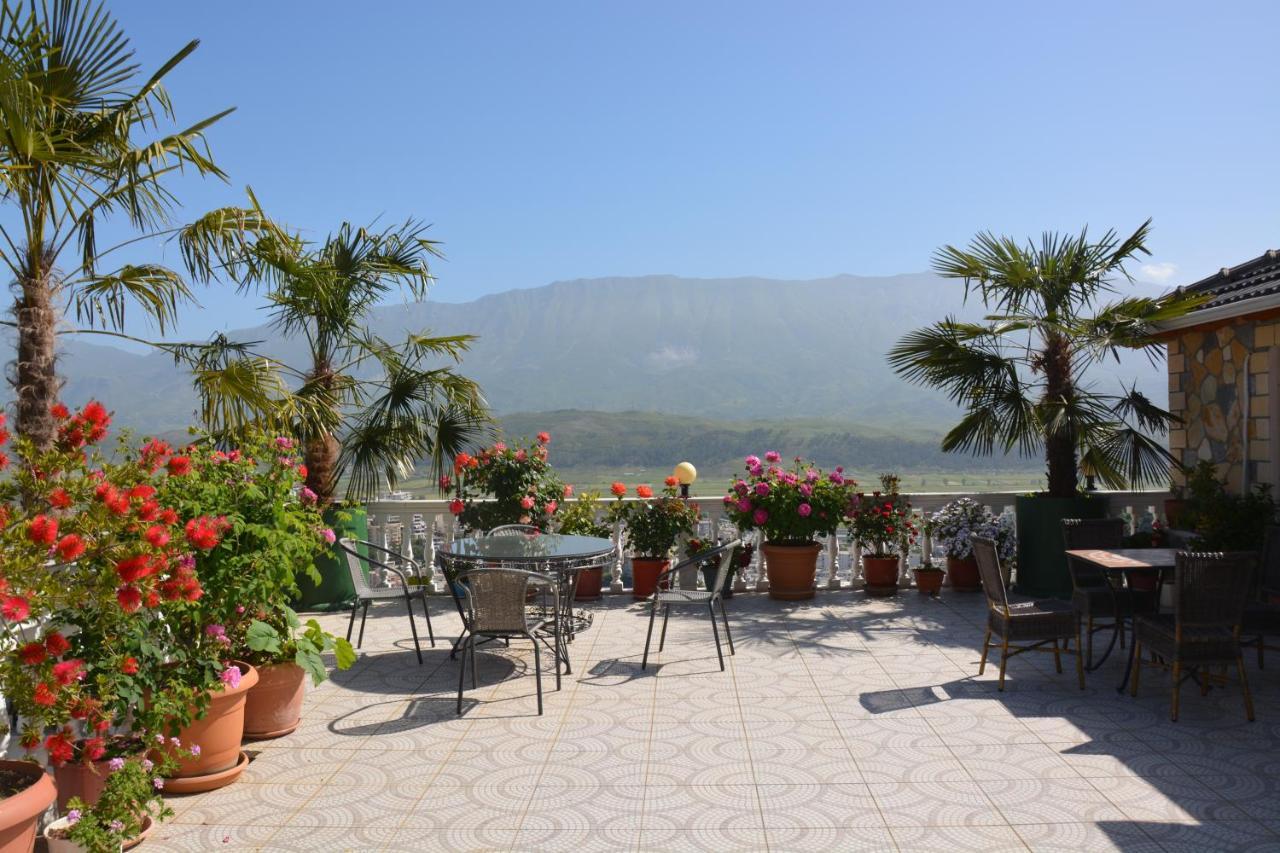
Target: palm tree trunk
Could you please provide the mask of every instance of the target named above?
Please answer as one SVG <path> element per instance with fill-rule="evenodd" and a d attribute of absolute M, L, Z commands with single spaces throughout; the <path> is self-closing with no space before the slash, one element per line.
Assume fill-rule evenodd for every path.
<path fill-rule="evenodd" d="M 1048 495 L 1055 497 L 1073 497 L 1077 490 L 1077 455 L 1075 437 L 1068 428 L 1047 432 L 1045 439 L 1045 446 L 1048 486 Z M 1045 402 L 1049 404 L 1045 410 L 1053 412 L 1053 403 L 1071 399 L 1075 396 L 1074 378 L 1072 374 L 1070 343 L 1064 336 L 1054 334 L 1047 337 L 1042 356 L 1042 365 L 1045 377 Z"/>
<path fill-rule="evenodd" d="M 16 398 L 16 432 L 32 441 L 38 449 L 45 450 L 52 446 L 56 430 L 51 408 L 57 401 L 61 383 L 56 371 L 56 346 L 58 314 L 53 305 L 52 270 L 42 257 L 33 261 L 33 275 L 21 284 L 21 295 L 15 302 L 13 310 L 18 333 L 17 357 L 11 382 Z"/>
<path fill-rule="evenodd" d="M 334 499 L 337 486 L 337 472 L 340 447 L 338 439 L 332 433 L 326 432 L 306 439 L 304 451 L 307 474 L 304 484 L 317 495 L 319 505 L 323 507 L 329 505 Z M 311 379 L 327 393 L 332 391 L 333 377 L 332 365 L 326 360 L 319 359 L 315 362 Z"/>

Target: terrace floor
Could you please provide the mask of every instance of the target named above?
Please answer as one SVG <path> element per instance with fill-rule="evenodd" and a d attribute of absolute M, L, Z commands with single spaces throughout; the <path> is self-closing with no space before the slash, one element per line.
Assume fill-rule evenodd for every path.
<path fill-rule="evenodd" d="M 453 714 L 458 671 L 447 650 L 459 623 L 447 598 L 432 603 L 438 645 L 416 664 L 402 607 L 384 604 L 370 618 L 360 661 L 308 696 L 303 726 L 291 736 L 253 746 L 253 761 L 241 782 L 220 791 L 170 800 L 177 814 L 144 845 L 146 850 L 572 850 L 989 850 L 1280 850 L 1280 657 L 1263 673 L 1248 659 L 1259 721 L 1246 723 L 1239 688 L 1215 689 L 1205 698 L 1188 684 L 1179 723 L 1168 722 L 1169 679 L 1148 669 L 1138 699 L 1115 693 L 1126 654 L 1118 651 L 1080 692 L 1071 669 L 1056 676 L 1051 655 L 1024 655 L 1011 661 L 1007 690 L 997 693 L 993 673 L 976 677 L 984 607 L 982 596 L 949 593 L 931 601 L 911 591 L 887 601 L 844 590 L 794 605 L 741 594 L 728 603 L 738 653 L 720 673 L 705 616 L 673 613 L 665 651 L 640 671 L 646 612 L 629 598 L 612 597 L 594 606 L 594 625 L 570 647 L 575 669 L 558 694 L 547 677 L 546 713 L 536 716 L 528 647 L 479 651 L 481 682 L 460 719 Z M 345 630 L 344 615 L 322 617 L 332 630 Z"/>

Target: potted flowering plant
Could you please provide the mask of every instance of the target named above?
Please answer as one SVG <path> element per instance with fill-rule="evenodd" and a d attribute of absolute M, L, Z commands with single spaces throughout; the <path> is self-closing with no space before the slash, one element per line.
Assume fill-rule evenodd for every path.
<path fill-rule="evenodd" d="M 599 492 L 586 492 L 569 501 L 574 496 L 573 486 L 565 484 L 563 494 L 567 502 L 558 513 L 558 534 L 589 536 L 599 538 L 611 538 L 614 532 L 608 523 L 599 519 L 598 507 L 601 496 Z M 575 595 L 575 600 L 593 600 L 601 597 L 604 568 L 597 566 L 579 571 Z"/>
<path fill-rule="evenodd" d="M 868 595 L 877 596 L 891 595 L 897 592 L 901 556 L 915 540 L 917 533 L 909 502 L 898 491 L 899 479 L 896 475 L 885 474 L 880 477 L 882 488 L 869 494 L 857 493 L 849 508 L 849 526 L 852 539 L 862 544 L 865 588 Z"/>
<path fill-rule="evenodd" d="M 456 486 L 456 496 L 449 508 L 465 529 L 482 532 L 504 524 L 526 524 L 547 532 L 566 494 L 566 487 L 555 475 L 548 461 L 549 433 L 539 432 L 535 442 L 514 445 L 498 442 L 474 455 L 460 452 L 454 459 L 454 480 L 446 475 L 439 480 L 441 491 L 447 493 Z"/>
<path fill-rule="evenodd" d="M 179 756 L 190 755 L 177 740 L 166 740 L 162 734 L 159 739 L 164 748 L 154 750 L 147 756 L 140 755 L 129 758 L 114 758 L 109 763 L 109 773 L 98 796 L 91 803 L 74 796 L 69 802 L 64 816 L 48 825 L 43 832 L 50 853 L 111 853 L 138 842 L 149 833 L 154 823 L 171 817 L 173 813 L 162 798 L 166 774 L 174 771 Z"/>
<path fill-rule="evenodd" d="M 753 550 L 751 545 L 740 545 L 735 550 L 729 570 L 726 574 L 721 592 L 723 598 L 733 598 L 733 582 L 736 574 L 749 564 Z M 700 554 L 714 550 L 717 546 L 716 541 L 693 538 L 686 543 L 686 555 L 693 559 Z M 713 559 L 701 562 L 698 567 L 703 576 L 705 589 L 712 590 L 719 567 L 719 560 Z"/>
<path fill-rule="evenodd" d="M 657 587 L 657 578 L 669 565 L 670 554 L 682 537 L 693 536 L 699 515 L 696 506 L 678 497 L 675 486 L 667 486 L 657 497 L 649 485 L 639 485 L 634 489 L 639 500 L 624 500 L 627 490 L 623 483 L 615 482 L 610 488 L 616 500 L 609 514 L 610 522 L 625 524 L 628 545 L 632 553 L 632 582 L 634 598 L 643 599 L 653 594 Z"/>
<path fill-rule="evenodd" d="M 1012 523 L 1004 517 L 997 517 L 971 498 L 963 497 L 949 502 L 930 518 L 935 543 L 942 545 L 947 561 L 947 575 L 952 588 L 961 591 L 977 591 L 981 589 L 980 577 L 972 549 L 971 538 L 977 536 L 992 538 L 996 543 L 1001 562 L 1012 561 L 1016 552 L 1016 539 Z"/>
<path fill-rule="evenodd" d="M 845 477 L 841 466 L 826 475 L 816 466 L 797 458 L 789 469 L 780 468 L 780 454 L 769 450 L 762 461 L 754 455 L 745 458 L 746 477 L 736 479 L 724 499 L 726 513 L 741 531 L 761 530 L 765 540 L 762 546 L 769 582 L 770 598 L 789 600 L 813 598 L 817 556 L 821 550 L 814 537 L 834 534 L 844 518 L 856 483 Z"/>

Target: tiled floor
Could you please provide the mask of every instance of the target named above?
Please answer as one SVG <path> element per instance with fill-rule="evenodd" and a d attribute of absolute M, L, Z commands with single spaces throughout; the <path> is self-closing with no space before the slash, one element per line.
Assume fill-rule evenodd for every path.
<path fill-rule="evenodd" d="M 728 602 L 737 653 L 720 673 L 705 616 L 673 614 L 665 650 L 640 671 L 646 613 L 630 599 L 611 598 L 594 607 L 594 625 L 571 646 L 575 670 L 557 694 L 548 676 L 545 716 L 536 717 L 528 647 L 479 652 L 480 688 L 468 691 L 465 715 L 453 713 L 458 667 L 447 655 L 458 622 L 447 600 L 432 602 L 438 645 L 415 662 L 403 609 L 387 604 L 370 621 L 360 662 L 309 695 L 303 727 L 287 738 L 255 745 L 244 780 L 224 790 L 171 800 L 178 814 L 145 845 L 153 853 L 163 850 L 614 850 L 996 850 L 1143 851 L 1280 850 L 1280 666 L 1261 673 L 1248 658 L 1259 720 L 1246 723 L 1239 689 L 1184 690 L 1181 722 L 1168 722 L 1168 680 L 1149 670 L 1137 700 L 1115 692 L 1125 654 L 1118 652 L 1080 692 L 1072 671 L 1057 676 L 1048 654 L 1014 658 L 1005 694 L 995 690 L 994 669 L 976 677 L 984 603 L 980 596 L 947 593 L 932 601 L 912 592 L 887 601 L 844 590 L 792 605 L 749 594 Z M 330 628 L 346 630 L 343 616 L 325 616 Z"/>

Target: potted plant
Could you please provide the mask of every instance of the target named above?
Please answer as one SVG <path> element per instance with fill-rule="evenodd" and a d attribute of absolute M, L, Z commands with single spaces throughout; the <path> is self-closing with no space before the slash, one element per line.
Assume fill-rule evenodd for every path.
<path fill-rule="evenodd" d="M 635 490 L 639 500 L 623 500 L 627 490 L 624 484 L 618 482 L 610 486 L 616 500 L 609 513 L 610 523 L 625 525 L 627 543 L 631 553 L 633 597 L 642 600 L 653 594 L 657 587 L 657 578 L 669 565 L 670 554 L 680 539 L 693 535 L 698 519 L 698 511 L 695 505 L 678 497 L 675 487 L 666 487 L 661 495 L 656 496 L 649 485 L 638 485 Z"/>
<path fill-rule="evenodd" d="M 526 524 L 545 532 L 550 529 L 565 495 L 565 487 L 555 474 L 548 461 L 549 433 L 540 432 L 535 441 L 512 444 L 497 442 L 475 454 L 459 453 L 454 459 L 455 482 L 446 477 L 439 484 L 445 492 L 456 485 L 456 496 L 450 508 L 466 530 L 481 532 L 506 524 Z"/>
<path fill-rule="evenodd" d="M 110 853 L 135 846 L 148 834 L 155 823 L 171 817 L 173 812 L 162 799 L 166 774 L 174 770 L 179 756 L 190 754 L 179 743 L 160 736 L 164 747 L 152 750 L 147 756 L 111 759 L 110 772 L 98 797 L 91 802 L 75 797 L 70 800 L 64 816 L 48 825 L 43 832 L 50 853 Z"/>
<path fill-rule="evenodd" d="M 248 657 L 256 662 L 259 675 L 258 684 L 248 692 L 246 699 L 244 737 L 250 739 L 266 739 L 280 737 L 290 733 L 299 726 L 305 691 L 305 676 L 310 676 L 313 685 L 318 686 L 328 677 L 322 656 L 325 652 L 334 651 L 338 669 L 348 669 L 357 658 L 350 643 L 323 630 L 317 620 L 309 619 L 304 626 L 295 612 L 285 606 L 271 613 L 262 613 L 276 623 L 255 618 L 247 627 L 245 641 L 250 651 Z"/>
<path fill-rule="evenodd" d="M 923 561 L 922 565 L 913 569 L 917 589 L 920 594 L 935 596 L 940 594 L 942 583 L 946 575 L 944 570 L 933 564 L 931 552 L 926 551 L 923 555 Z M 921 522 L 921 531 L 929 537 L 936 531 L 931 516 L 923 515 Z"/>
<path fill-rule="evenodd" d="M 733 585 L 736 574 L 749 564 L 754 551 L 752 545 L 740 545 L 735 548 L 729 570 L 725 576 L 721 593 L 723 598 L 733 598 Z M 705 589 L 712 590 L 719 567 L 719 559 L 704 560 L 697 566 L 704 580 Z M 691 558 L 714 549 L 718 544 L 712 541 L 693 538 L 686 543 L 686 555 Z"/>
<path fill-rule="evenodd" d="M 850 506 L 848 515 L 851 539 L 860 543 L 863 549 L 862 558 L 866 594 L 873 596 L 885 596 L 897 593 L 901 556 L 915 540 L 917 533 L 909 502 L 898 491 L 899 478 L 895 475 L 885 474 L 880 477 L 882 488 L 869 494 L 857 493 Z"/>
<path fill-rule="evenodd" d="M 38 821 L 55 799 L 56 793 L 53 781 L 40 765 L 32 761 L 0 760 L 0 853 L 26 853 L 34 849 Z"/>
<path fill-rule="evenodd" d="M 962 497 L 949 502 L 931 517 L 930 521 L 934 542 L 942 546 L 947 559 L 947 574 L 952 588 L 961 591 L 979 591 L 981 586 L 980 578 L 970 539 L 976 536 L 991 538 L 996 541 L 1002 562 L 1012 562 L 1016 552 L 1016 539 L 1013 526 L 1005 516 L 997 517 L 970 497 Z"/>
<path fill-rule="evenodd" d="M 562 534 L 588 536 L 600 538 L 612 538 L 613 529 L 599 518 L 598 508 L 601 496 L 599 492 L 587 492 L 570 501 L 574 494 L 572 485 L 565 485 L 563 492 L 566 501 L 558 513 L 558 532 Z M 601 597 L 603 584 L 604 567 L 597 566 L 582 570 L 578 575 L 575 600 L 594 600 Z"/>
<path fill-rule="evenodd" d="M 1204 300 L 1178 292 L 1157 298 L 1130 297 L 1103 304 L 1118 279 L 1127 280 L 1126 263 L 1147 252 L 1148 221 L 1126 238 L 1109 231 L 1096 241 L 1084 230 L 1077 236 L 1053 234 L 1025 243 L 983 232 L 965 250 L 947 245 L 936 254 L 933 267 L 944 278 L 960 279 L 981 298 L 988 316 L 980 323 L 948 319 L 906 335 L 890 352 L 889 363 L 906 379 L 943 390 L 966 409 L 962 420 L 942 439 L 943 450 L 981 454 L 1043 451 L 1047 470 L 1047 491 L 1016 498 L 1018 588 L 1028 595 L 1070 597 L 1071 586 L 1061 540 L 1061 519 L 1104 517 L 1106 499 L 1079 490 L 1078 476 L 1083 464 L 1110 489 L 1166 482 L 1173 458 L 1160 439 L 1174 417 L 1133 387 L 1103 394 L 1085 379 L 1089 370 L 1129 349 L 1154 353 L 1163 344 L 1155 335 L 1155 323 L 1181 316 Z"/>
<path fill-rule="evenodd" d="M 763 460 L 753 454 L 745 459 L 746 476 L 736 479 L 724 499 L 726 513 L 742 532 L 760 530 L 764 537 L 762 548 L 768 573 L 770 597 L 783 600 L 799 600 L 813 597 L 817 558 L 821 547 L 814 538 L 833 534 L 845 518 L 856 483 L 844 477 L 843 468 L 838 467 L 828 475 L 816 466 L 797 458 L 789 469 L 780 467 L 781 455 L 769 450 Z"/>

